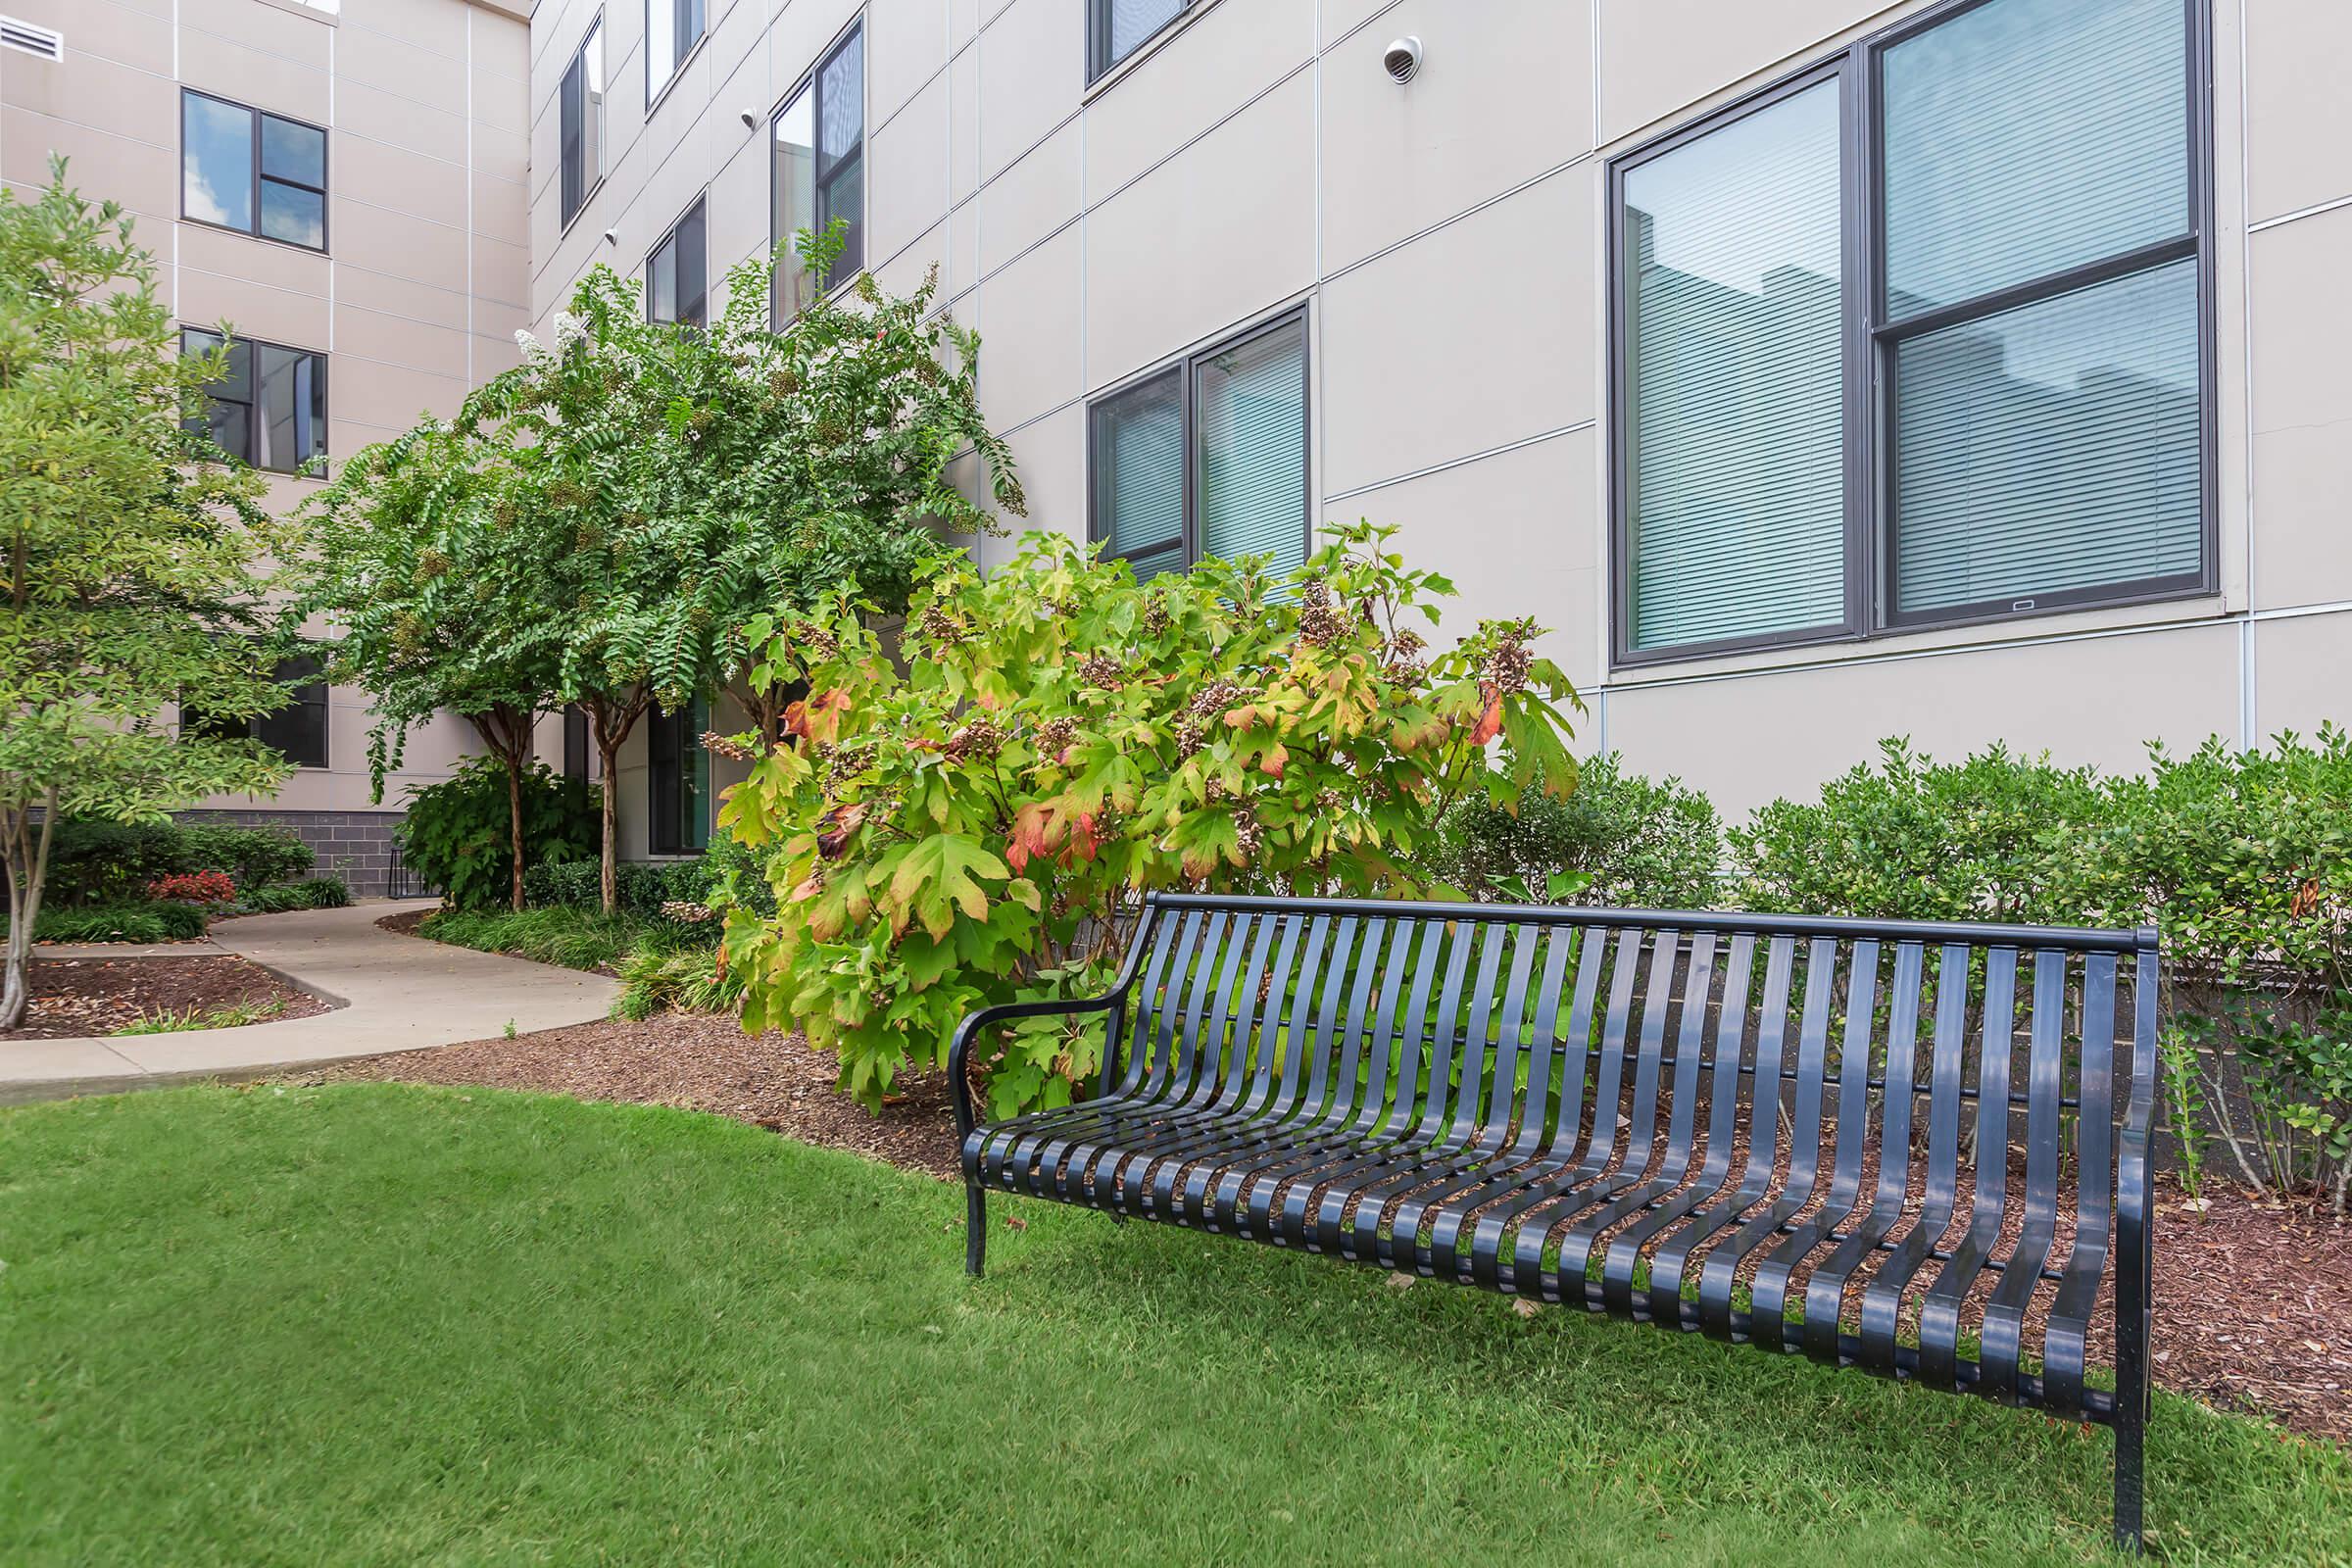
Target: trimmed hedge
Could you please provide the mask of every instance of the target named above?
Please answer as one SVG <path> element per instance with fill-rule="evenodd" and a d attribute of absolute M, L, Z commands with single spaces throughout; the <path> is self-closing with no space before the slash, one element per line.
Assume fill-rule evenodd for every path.
<path fill-rule="evenodd" d="M 1567 901 L 1583 905 L 1666 908 L 1708 908 L 1719 901 L 1725 841 L 1716 808 L 1706 797 L 1671 777 L 1661 782 L 1623 770 L 1618 754 L 1607 754 L 1581 764 L 1573 793 L 1563 801 L 1532 788 L 1521 793 L 1515 815 L 1483 800 L 1468 800 L 1448 814 L 1440 870 L 1480 900 L 1540 898 L 1551 872 L 1577 873 L 1592 879 Z"/>
<path fill-rule="evenodd" d="M 178 822 L 128 823 L 65 817 L 58 822 L 51 848 L 43 904 L 58 907 L 94 905 L 124 906 L 142 903 L 145 886 L 161 877 L 212 871 L 226 873 L 239 888 L 286 884 L 314 867 L 315 852 L 285 829 Z"/>
<path fill-rule="evenodd" d="M 619 910 L 648 919 L 662 918 L 665 904 L 705 905 L 732 870 L 741 902 L 764 914 L 773 911 L 773 896 L 754 851 L 730 839 L 715 843 L 695 858 L 655 862 L 621 862 L 615 866 L 616 901 Z M 538 863 L 525 868 L 525 901 L 533 906 L 564 906 L 593 908 L 601 906 L 601 869 L 598 861 L 589 859 Z"/>

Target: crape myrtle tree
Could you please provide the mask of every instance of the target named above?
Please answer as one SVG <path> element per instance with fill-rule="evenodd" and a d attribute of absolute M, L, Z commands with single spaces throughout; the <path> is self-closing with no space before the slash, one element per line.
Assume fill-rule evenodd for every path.
<path fill-rule="evenodd" d="M 273 792 L 288 770 L 282 758 L 250 740 L 185 733 L 169 715 L 174 703 L 223 720 L 247 719 L 283 704 L 262 602 L 270 584 L 260 564 L 281 542 L 261 504 L 262 481 L 181 421 L 221 368 L 219 357 L 180 356 L 172 313 L 155 293 L 152 256 L 133 245 L 131 222 L 115 202 L 95 207 L 67 185 L 65 161 L 52 159 L 50 184 L 27 197 L 0 188 L 0 870 L 6 874 L 9 925 L 0 983 L 0 1030 L 18 1026 L 28 1007 L 29 955 L 56 822 L 66 814 L 144 821 L 216 792 Z"/>
<path fill-rule="evenodd" d="M 344 644 L 356 673 L 372 686 L 410 662 L 426 671 L 390 710 L 417 722 L 437 705 L 499 721 L 493 751 L 527 760 L 529 721 L 560 702 L 583 709 L 608 781 L 616 776 L 618 751 L 649 709 L 677 712 L 699 693 L 732 691 L 770 745 L 792 695 L 755 677 L 772 619 L 852 584 L 886 612 L 904 608 L 919 564 L 941 551 L 940 532 L 984 532 L 994 516 L 947 482 L 949 461 L 970 448 L 989 468 L 994 500 L 1016 513 L 1023 505 L 1006 453 L 980 417 L 973 376 L 977 338 L 930 312 L 935 276 L 906 298 L 886 297 L 868 275 L 815 303 L 778 333 L 766 318 L 768 257 L 752 257 L 729 271 L 720 319 L 700 329 L 648 320 L 640 285 L 599 266 L 554 318 L 552 343 L 522 333 L 523 364 L 479 387 L 448 425 L 430 423 L 354 461 L 330 497 L 323 557 L 338 615 L 362 634 Z M 455 668 L 485 675 L 498 701 L 485 710 L 434 692 Z M 604 792 L 602 898 L 615 905 L 616 799 Z M 800 240 L 805 264 L 824 268 L 841 247 L 838 233 Z"/>

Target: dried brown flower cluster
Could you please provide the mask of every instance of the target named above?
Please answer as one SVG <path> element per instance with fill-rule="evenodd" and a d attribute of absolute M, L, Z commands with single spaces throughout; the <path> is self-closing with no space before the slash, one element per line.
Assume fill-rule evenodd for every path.
<path fill-rule="evenodd" d="M 1126 672 L 1120 662 L 1110 655 L 1098 653 L 1089 657 L 1078 665 L 1079 676 L 1090 685 L 1105 690 L 1116 691 L 1124 684 Z"/>
<path fill-rule="evenodd" d="M 1318 574 L 1307 578 L 1301 588 L 1298 638 L 1311 646 L 1325 647 L 1347 635 L 1348 630 L 1347 618 L 1326 579 Z"/>
<path fill-rule="evenodd" d="M 975 717 L 952 733 L 943 747 L 944 754 L 953 760 L 993 758 L 1003 746 L 1004 735 L 994 721 L 985 715 Z"/>
<path fill-rule="evenodd" d="M 713 731 L 707 731 L 701 737 L 701 744 L 705 750 L 713 755 L 739 760 L 750 760 L 757 755 L 754 749 L 735 738 Z"/>
<path fill-rule="evenodd" d="M 1533 620 L 1519 620 L 1506 625 L 1489 660 L 1484 674 L 1484 683 L 1502 696 L 1517 695 L 1526 691 L 1534 657 L 1525 640 L 1534 632 Z"/>

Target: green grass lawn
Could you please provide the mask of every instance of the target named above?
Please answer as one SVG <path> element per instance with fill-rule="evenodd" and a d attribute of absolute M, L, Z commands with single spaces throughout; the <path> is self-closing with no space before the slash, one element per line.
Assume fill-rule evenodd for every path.
<path fill-rule="evenodd" d="M 1198 1236 L 1000 1199 L 987 1281 L 961 1275 L 960 1191 L 706 1115 L 476 1092 L 348 1086 L 151 1092 L 0 1113 L 0 1562 L 36 1563 L 1572 1563 L 2089 1561 L 2107 1554 L 2109 1437 L 1981 1404 L 1556 1309 L 1523 1320 L 1504 1299 Z M 2151 1438 L 2152 1521 L 2163 1555 L 2182 1562 L 2340 1563 L 2352 1558 L 2352 1458 L 2165 1396 Z"/>

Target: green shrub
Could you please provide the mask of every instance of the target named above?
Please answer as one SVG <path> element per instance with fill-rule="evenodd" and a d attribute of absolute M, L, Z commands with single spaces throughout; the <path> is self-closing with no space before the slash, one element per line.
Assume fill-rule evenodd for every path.
<path fill-rule="evenodd" d="M 496 758 L 483 756 L 468 759 L 448 781 L 411 790 L 406 818 L 395 833 L 405 863 L 459 909 L 487 909 L 508 902 L 513 875 L 507 769 Z M 560 774 L 542 762 L 534 762 L 521 779 L 525 865 L 595 857 L 600 847 L 599 794 L 583 781 Z"/>
<path fill-rule="evenodd" d="M 450 909 L 435 912 L 419 924 L 419 933 L 434 940 L 577 969 L 609 969 L 646 935 L 646 922 L 625 913 L 610 915 L 569 906 L 511 911 Z"/>
<path fill-rule="evenodd" d="M 233 913 L 265 913 L 346 906 L 352 902 L 348 888 L 342 878 L 330 876 L 249 890 L 237 899 Z"/>
<path fill-rule="evenodd" d="M 1623 771 L 1617 753 L 1592 759 L 1577 770 L 1574 792 L 1562 799 L 1541 789 L 1523 794 L 1515 814 L 1478 797 L 1464 802 L 1446 818 L 1444 870 L 1478 899 L 1542 897 L 1548 876 L 1565 871 L 1591 878 L 1566 902 L 1621 907 L 1708 908 L 1719 900 L 1725 840 L 1713 803 L 1676 778 L 1657 781 Z"/>
<path fill-rule="evenodd" d="M 35 941 L 65 943 L 156 943 L 200 938 L 206 930 L 207 912 L 197 906 L 174 902 L 155 901 L 42 909 L 35 923 Z M 0 916 L 0 930 L 5 930 L 5 918 Z"/>
<path fill-rule="evenodd" d="M 615 1016 L 639 1021 L 666 1008 L 694 1012 L 732 1012 L 739 1011 L 745 988 L 739 971 L 721 967 L 721 955 L 710 947 L 666 949 L 648 944 L 633 951 L 622 959 L 617 970 L 623 987 L 613 1010 Z"/>
<path fill-rule="evenodd" d="M 664 906 L 679 904 L 706 905 L 732 872 L 737 878 L 737 903 L 764 913 L 773 913 L 773 895 L 760 874 L 760 857 L 747 847 L 727 839 L 713 845 L 695 858 L 655 862 L 621 862 L 614 866 L 617 907 L 648 919 L 662 918 Z M 601 867 L 596 860 L 568 860 L 531 865 L 525 872 L 526 901 L 533 906 L 567 906 L 594 907 L 601 906 Z"/>
<path fill-rule="evenodd" d="M 165 877 L 214 871 L 227 874 L 239 888 L 285 882 L 309 870 L 316 861 L 313 851 L 285 829 L 167 821 L 140 823 L 70 818 L 59 821 L 51 847 L 46 901 L 57 905 L 121 904 L 139 901 L 147 883 Z"/>

